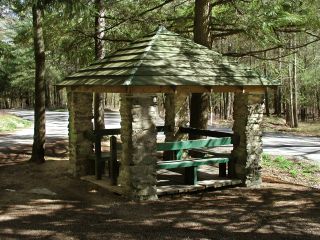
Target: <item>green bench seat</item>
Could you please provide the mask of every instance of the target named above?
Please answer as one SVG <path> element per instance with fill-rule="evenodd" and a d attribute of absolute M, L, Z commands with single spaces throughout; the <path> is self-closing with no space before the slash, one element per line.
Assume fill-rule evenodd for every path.
<path fill-rule="evenodd" d="M 229 158 L 225 158 L 213 157 L 215 158 L 210 158 L 196 159 L 198 158 L 187 160 L 177 160 L 165 161 L 161 161 L 157 162 L 157 165 L 158 169 L 169 169 L 180 168 L 193 167 L 197 167 L 203 165 L 207 165 L 221 163 L 227 163 L 229 162 Z"/>
<path fill-rule="evenodd" d="M 203 139 L 181 141 L 157 143 L 157 151 L 162 152 L 170 152 L 174 153 L 173 160 L 157 161 L 157 169 L 167 169 L 184 168 L 184 172 L 185 184 L 197 184 L 197 171 L 199 166 L 206 165 L 219 164 L 219 177 L 226 177 L 226 169 L 227 163 L 230 163 L 230 154 L 212 153 L 212 149 L 220 146 L 232 144 L 232 137 L 228 135 L 228 136 L 215 137 L 211 138 Z M 96 151 L 96 173 L 97 179 L 101 179 L 102 172 L 105 166 L 105 162 L 109 162 L 109 175 L 114 186 L 116 183 L 119 172 L 119 165 L 120 163 L 117 158 L 117 152 L 121 150 L 122 144 L 117 143 L 116 136 L 110 136 L 110 153 L 101 153 L 101 140 L 103 135 L 113 134 L 117 135 L 120 131 L 116 130 L 111 130 L 113 131 L 105 130 L 97 133 L 95 141 Z M 204 157 L 198 158 L 192 158 L 182 159 L 185 151 L 197 151 L 202 152 Z M 158 131 L 161 131 L 163 127 L 159 127 Z"/>
<path fill-rule="evenodd" d="M 206 150 L 211 148 L 218 147 L 224 145 L 228 145 L 232 143 L 231 137 L 222 137 L 218 138 L 213 138 L 193 140 L 180 141 L 159 143 L 157 145 L 157 151 L 177 151 L 176 156 L 176 160 L 169 160 L 158 162 L 157 165 L 158 169 L 164 169 L 185 168 L 184 172 L 185 184 L 189 184 L 196 185 L 198 180 L 197 173 L 198 167 L 202 165 L 206 165 L 219 164 L 219 177 L 226 177 L 226 165 L 229 161 L 230 157 L 226 155 L 222 156 L 212 156 L 200 158 L 182 159 L 183 152 L 187 150 L 195 151 L 204 149 Z"/>

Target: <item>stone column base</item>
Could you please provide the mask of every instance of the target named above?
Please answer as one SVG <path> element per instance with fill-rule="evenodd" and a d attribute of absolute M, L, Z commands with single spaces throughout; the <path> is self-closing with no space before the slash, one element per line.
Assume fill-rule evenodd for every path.
<path fill-rule="evenodd" d="M 119 182 L 122 187 L 124 191 L 131 199 L 138 200 L 157 200 L 156 175 L 156 170 L 154 166 L 150 165 L 140 165 L 138 166 L 122 166 L 120 169 Z"/>

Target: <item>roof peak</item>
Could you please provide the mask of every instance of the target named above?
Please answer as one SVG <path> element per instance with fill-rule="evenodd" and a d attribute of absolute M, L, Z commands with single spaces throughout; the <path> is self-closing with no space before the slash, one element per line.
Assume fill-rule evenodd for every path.
<path fill-rule="evenodd" d="M 224 61 L 225 59 L 221 55 L 174 32 L 167 30 L 165 26 L 159 25 L 155 31 L 133 42 L 128 46 L 115 52 L 102 60 L 96 62 L 88 67 L 77 72 L 68 77 L 61 85 L 68 86 L 78 86 L 107 87 L 119 87 L 121 93 L 122 88 L 133 87 L 149 86 L 151 92 L 152 87 L 159 86 L 160 91 L 163 86 L 197 87 L 210 86 L 255 86 L 272 85 L 258 75 L 249 71 L 241 66 L 236 66 Z"/>
<path fill-rule="evenodd" d="M 174 34 L 174 33 L 170 31 L 163 25 L 158 25 L 158 27 L 153 32 L 146 35 L 146 36 L 155 35 L 159 35 L 165 33 L 170 33 Z"/>
<path fill-rule="evenodd" d="M 166 27 L 163 25 L 159 24 L 157 30 L 156 29 L 157 32 L 164 31 L 168 31 Z"/>

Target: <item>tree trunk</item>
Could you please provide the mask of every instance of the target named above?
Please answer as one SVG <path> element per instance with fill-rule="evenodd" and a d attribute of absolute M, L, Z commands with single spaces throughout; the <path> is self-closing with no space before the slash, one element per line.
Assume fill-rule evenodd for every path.
<path fill-rule="evenodd" d="M 190 121 L 190 126 L 196 128 L 205 129 L 207 128 L 208 118 L 209 95 L 208 94 L 194 93 L 192 95 L 190 110 L 191 110 Z"/>
<path fill-rule="evenodd" d="M 103 41 L 105 26 L 105 12 L 106 12 L 103 0 L 95 0 L 95 5 L 97 14 L 95 18 L 95 52 L 96 58 L 97 60 L 102 59 L 105 57 L 104 39 Z M 105 94 L 94 93 L 94 123 L 95 129 L 103 129 L 105 128 L 104 117 L 104 102 Z"/>
<path fill-rule="evenodd" d="M 274 114 L 279 117 L 281 116 L 281 94 L 282 94 L 280 89 L 278 86 L 277 88 L 274 92 Z"/>
<path fill-rule="evenodd" d="M 209 25 L 211 9 L 209 0 L 196 0 L 195 4 L 194 31 L 194 41 L 199 44 L 211 48 Z M 204 93 L 193 93 L 191 97 L 190 116 L 190 126 L 196 128 L 203 129 L 207 129 L 208 120 L 209 102 L 209 98 L 208 94 Z M 190 139 L 195 139 L 199 138 L 199 136 L 194 136 Z"/>
<path fill-rule="evenodd" d="M 213 107 L 212 98 L 212 94 L 209 95 L 209 100 L 210 114 L 210 125 L 213 126 Z"/>
<path fill-rule="evenodd" d="M 277 88 L 274 95 L 274 113 L 279 117 L 280 117 L 282 113 L 281 109 L 282 101 L 282 94 L 284 94 L 283 90 L 279 87 L 277 87 Z M 280 78 L 281 84 L 283 84 L 282 69 L 282 61 L 280 60 L 281 54 L 281 50 L 279 47 L 278 57 L 279 55 L 278 66 L 278 70 L 280 74 Z"/>
<path fill-rule="evenodd" d="M 266 88 L 265 93 L 265 102 L 266 116 L 269 117 L 270 117 L 270 113 L 269 102 L 269 93 L 268 88 Z"/>
<path fill-rule="evenodd" d="M 295 51 L 294 55 L 294 59 L 293 74 L 293 80 L 292 84 L 293 90 L 293 101 L 292 105 L 293 111 L 293 125 L 296 129 L 298 126 L 298 93 L 297 76 L 297 54 Z M 294 44 L 296 47 L 296 36 L 294 39 Z"/>
<path fill-rule="evenodd" d="M 288 101 L 286 109 L 287 109 L 287 124 L 292 128 L 294 127 L 294 123 L 293 108 L 293 83 L 292 85 L 293 78 L 293 74 L 292 65 L 290 61 L 288 68 L 289 66 L 288 73 L 288 80 L 289 84 L 288 89 L 289 87 L 288 91 L 289 97 L 287 101 Z"/>
<path fill-rule="evenodd" d="M 316 96 L 318 97 L 316 97 L 317 101 L 316 105 L 317 103 L 317 110 L 318 118 L 320 118 L 320 94 L 318 89 Z"/>
<path fill-rule="evenodd" d="M 230 115 L 230 110 L 231 106 L 230 101 L 231 103 L 230 98 L 230 93 L 223 93 L 223 103 L 224 101 L 223 108 L 224 108 L 223 110 L 224 116 L 222 117 L 226 120 L 229 119 Z"/>
<path fill-rule="evenodd" d="M 224 106 L 223 103 L 223 93 L 219 93 L 219 118 L 222 119 L 223 119 Z"/>
<path fill-rule="evenodd" d="M 32 155 L 30 161 L 38 163 L 42 163 L 45 162 L 44 154 L 45 152 L 44 148 L 45 142 L 45 78 L 45 50 L 42 27 L 43 9 L 39 2 L 34 4 L 32 8 L 33 21 L 34 41 L 35 68 L 35 94 L 34 117 L 34 135 L 32 151 Z"/>
<path fill-rule="evenodd" d="M 266 88 L 265 93 L 265 104 L 266 116 L 268 116 L 269 118 L 270 114 L 269 101 L 269 95 L 268 88 Z M 267 78 L 267 63 L 265 59 L 264 62 L 264 77 Z M 267 56 L 267 52 L 264 52 L 264 57 L 266 60 Z"/>
<path fill-rule="evenodd" d="M 47 80 L 46 82 L 45 91 L 45 100 L 46 104 L 45 105 L 47 109 L 51 109 L 53 107 L 52 100 L 51 86 L 52 86 L 50 81 Z"/>
<path fill-rule="evenodd" d="M 306 122 L 306 114 L 307 112 L 305 107 L 302 107 L 300 110 L 301 120 L 302 122 Z"/>

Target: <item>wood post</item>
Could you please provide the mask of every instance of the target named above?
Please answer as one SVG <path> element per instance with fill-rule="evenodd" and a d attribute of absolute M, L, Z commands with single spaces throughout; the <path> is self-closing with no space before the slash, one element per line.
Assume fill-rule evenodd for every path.
<path fill-rule="evenodd" d="M 185 184 L 190 185 L 196 185 L 197 183 L 197 171 L 198 167 L 191 166 L 193 167 L 188 167 L 184 168 L 184 180 Z"/>
<path fill-rule="evenodd" d="M 96 179 L 100 180 L 102 177 L 102 163 L 101 148 L 101 144 L 102 136 L 98 134 L 99 135 L 95 136 L 95 167 Z"/>
<path fill-rule="evenodd" d="M 219 163 L 219 177 L 226 177 L 226 163 Z"/>
<path fill-rule="evenodd" d="M 109 168 L 110 172 L 109 172 L 112 186 L 113 185 L 117 185 L 117 180 L 119 173 L 119 167 L 117 159 L 117 140 L 115 136 L 111 136 L 110 139 L 110 151 L 111 155 L 110 157 Z"/>

